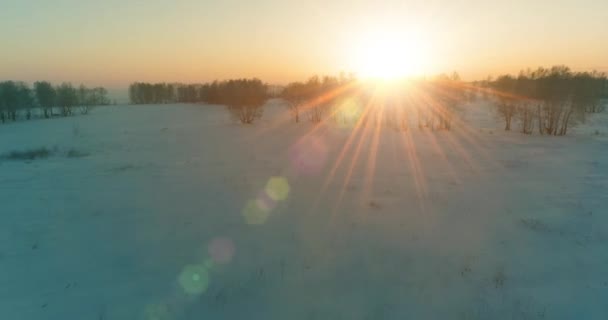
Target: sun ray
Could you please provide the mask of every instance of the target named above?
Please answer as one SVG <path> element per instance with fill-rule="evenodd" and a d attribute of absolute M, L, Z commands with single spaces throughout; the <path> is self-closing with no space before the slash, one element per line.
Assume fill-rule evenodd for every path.
<path fill-rule="evenodd" d="M 367 104 L 364 109 L 362 114 L 355 124 L 355 125 L 348 137 L 337 158 L 334 162 L 321 187 L 319 195 L 311 208 L 311 211 L 315 211 L 323 194 L 325 194 L 337 171 L 340 166 L 344 160 L 349 151 L 356 139 L 359 134 L 363 132 L 362 126 L 365 125 L 365 120 L 370 110 L 370 106 L 371 105 Z"/>
<path fill-rule="evenodd" d="M 371 122 L 368 118 L 365 122 L 365 126 L 361 133 L 360 138 L 354 151 L 350 164 L 348 168 L 339 193 L 333 208 L 331 212 L 330 222 L 334 221 L 335 215 L 340 206 L 345 193 L 347 187 L 351 180 L 355 167 L 358 162 L 361 149 L 365 141 L 369 140 L 369 135 L 368 133 L 371 128 Z"/>
<path fill-rule="evenodd" d="M 426 206 L 427 190 L 424 172 L 418 157 L 416 146 L 414 142 L 412 137 L 411 132 L 406 132 L 403 139 L 403 144 L 408 161 L 409 166 L 414 178 L 414 183 L 419 203 L 420 208 L 423 213 L 426 213 L 427 209 Z"/>
<path fill-rule="evenodd" d="M 354 94 L 350 91 L 357 91 L 360 84 L 354 81 L 340 86 L 330 91 L 326 92 L 321 95 L 303 103 L 299 106 L 300 112 L 304 113 L 312 108 L 317 107 L 334 99 L 340 96 L 348 94 Z M 285 126 L 289 125 L 293 120 L 291 114 L 287 112 L 283 112 L 278 117 L 270 126 L 263 128 L 257 132 L 258 135 L 266 133 L 273 130 L 281 129 Z M 324 121 L 315 124 L 313 128 L 305 135 L 309 136 L 326 125 Z M 337 112 L 332 109 L 330 113 Z M 305 137 L 303 135 L 300 140 Z"/>
<path fill-rule="evenodd" d="M 377 108 L 377 112 L 379 120 L 374 121 L 373 125 L 375 125 L 375 130 L 373 133 L 372 141 L 368 157 L 364 185 L 364 189 L 362 193 L 363 196 L 361 197 L 364 201 L 369 198 L 371 193 L 373 189 L 374 173 L 376 168 L 376 159 L 378 152 L 378 147 L 380 139 L 380 135 L 382 130 L 382 125 L 384 112 L 386 108 L 382 105 L 385 101 L 380 101 L 381 105 Z"/>

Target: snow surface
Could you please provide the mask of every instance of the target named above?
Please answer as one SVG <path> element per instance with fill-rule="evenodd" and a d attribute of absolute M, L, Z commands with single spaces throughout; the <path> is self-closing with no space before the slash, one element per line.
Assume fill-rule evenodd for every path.
<path fill-rule="evenodd" d="M 221 106 L 164 105 L 160 106 L 114 106 L 95 109 L 89 116 L 29 121 L 0 126 L 0 153 L 46 147 L 54 152 L 51 157 L 29 161 L 0 160 L 0 319 L 9 319 L 419 319 L 608 319 L 608 119 L 605 114 L 595 115 L 566 137 L 539 137 L 504 132 L 487 105 L 479 104 L 467 107 L 464 126 L 449 132 L 375 130 L 352 136 L 352 129 L 335 126 L 315 130 L 309 122 L 286 124 L 287 113 L 279 101 L 271 101 L 261 122 L 248 127 L 234 124 Z"/>

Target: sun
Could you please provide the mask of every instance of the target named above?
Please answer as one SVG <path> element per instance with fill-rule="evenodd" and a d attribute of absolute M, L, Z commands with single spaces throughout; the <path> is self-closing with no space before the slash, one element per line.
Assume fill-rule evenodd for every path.
<path fill-rule="evenodd" d="M 423 74 L 428 66 L 428 44 L 419 32 L 386 29 L 384 30 L 376 30 L 364 32 L 355 50 L 354 68 L 362 78 L 386 80 L 391 80 L 415 76 Z"/>

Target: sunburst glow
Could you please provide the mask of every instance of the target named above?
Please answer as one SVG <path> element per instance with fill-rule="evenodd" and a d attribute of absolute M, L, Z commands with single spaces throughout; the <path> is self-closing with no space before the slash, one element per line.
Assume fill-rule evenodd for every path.
<path fill-rule="evenodd" d="M 422 36 L 420 32 L 412 30 L 398 30 L 394 28 L 387 28 L 377 29 L 365 31 L 357 43 L 354 56 L 353 67 L 361 77 L 374 79 L 389 80 L 419 75 L 427 71 L 429 60 L 429 56 L 428 39 Z"/>

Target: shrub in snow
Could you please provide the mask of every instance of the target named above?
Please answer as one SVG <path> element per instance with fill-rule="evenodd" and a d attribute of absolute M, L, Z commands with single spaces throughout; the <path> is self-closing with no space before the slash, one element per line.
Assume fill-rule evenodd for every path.
<path fill-rule="evenodd" d="M 44 147 L 39 148 L 20 151 L 12 151 L 4 155 L 3 158 L 10 160 L 20 160 L 22 161 L 39 159 L 48 157 L 54 152 Z"/>
<path fill-rule="evenodd" d="M 65 153 L 66 157 L 71 158 L 78 158 L 85 157 L 89 155 L 87 152 L 85 152 L 75 149 L 70 149 Z"/>

